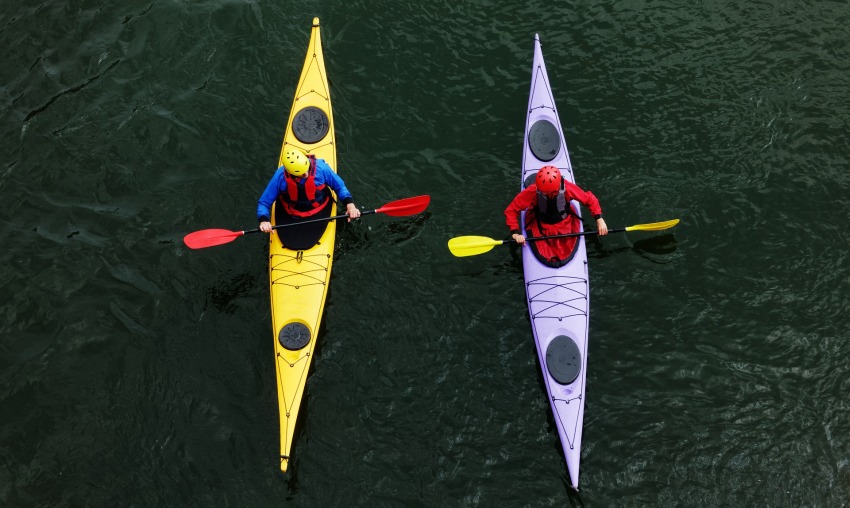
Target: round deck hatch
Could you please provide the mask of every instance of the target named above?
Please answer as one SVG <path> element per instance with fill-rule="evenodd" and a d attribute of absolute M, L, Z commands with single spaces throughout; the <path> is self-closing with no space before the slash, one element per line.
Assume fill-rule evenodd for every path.
<path fill-rule="evenodd" d="M 529 147 L 535 157 L 541 161 L 546 162 L 553 160 L 559 154 L 560 148 L 560 135 L 556 126 L 547 120 L 539 120 L 531 126 L 528 135 L 528 139 Z"/>
<path fill-rule="evenodd" d="M 297 112 L 293 120 L 292 125 L 293 132 L 297 139 L 304 143 L 312 144 L 321 140 L 328 134 L 330 127 L 330 122 L 325 112 L 319 108 L 314 106 L 308 106 Z"/>
<path fill-rule="evenodd" d="M 304 348 L 309 343 L 311 335 L 309 329 L 305 324 L 297 322 L 293 322 L 282 327 L 279 333 L 278 340 L 282 347 L 292 351 L 296 351 Z"/>
<path fill-rule="evenodd" d="M 552 340 L 547 349 L 546 354 L 546 362 L 549 373 L 558 383 L 565 385 L 572 383 L 578 376 L 581 370 L 581 353 L 575 342 L 568 337 L 561 335 Z"/>

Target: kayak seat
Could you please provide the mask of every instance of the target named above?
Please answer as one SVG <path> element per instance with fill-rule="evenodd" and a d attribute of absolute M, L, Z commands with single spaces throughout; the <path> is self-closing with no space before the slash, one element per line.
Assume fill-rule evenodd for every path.
<path fill-rule="evenodd" d="M 306 224 L 301 226 L 280 228 L 276 230 L 282 244 L 288 249 L 297 251 L 306 250 L 316 245 L 321 238 L 329 222 L 319 222 Z M 301 218 L 291 216 L 284 211 L 283 207 L 275 206 L 275 215 L 276 225 L 291 224 L 295 224 L 301 221 L 306 221 L 321 218 L 330 217 L 332 206 L 332 198 L 328 200 L 317 213 L 309 217 Z"/>
<path fill-rule="evenodd" d="M 541 240 L 539 241 L 531 241 L 526 243 L 538 261 L 547 266 L 554 268 L 558 268 L 563 266 L 570 262 L 575 256 L 579 243 L 577 240 L 569 255 L 562 259 L 555 257 L 546 257 L 539 252 L 538 244 L 550 240 Z M 531 230 L 526 230 L 526 238 L 531 238 L 535 236 Z"/>

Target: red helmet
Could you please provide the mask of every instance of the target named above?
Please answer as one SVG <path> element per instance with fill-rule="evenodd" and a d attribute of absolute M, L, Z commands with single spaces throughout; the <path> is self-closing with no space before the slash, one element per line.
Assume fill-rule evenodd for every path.
<path fill-rule="evenodd" d="M 535 182 L 538 190 L 545 194 L 552 194 L 558 192 L 561 186 L 561 174 L 558 168 L 554 166 L 544 166 L 537 173 Z"/>

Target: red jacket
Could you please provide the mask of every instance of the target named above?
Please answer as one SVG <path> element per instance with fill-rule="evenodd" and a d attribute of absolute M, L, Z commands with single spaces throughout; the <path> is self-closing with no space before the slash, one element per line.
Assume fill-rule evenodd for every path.
<path fill-rule="evenodd" d="M 556 235 L 579 232 L 580 228 L 580 222 L 578 218 L 571 214 L 559 223 L 553 224 L 547 224 L 536 220 L 538 193 L 536 185 L 532 184 L 517 195 L 511 202 L 505 210 L 506 224 L 511 231 L 520 231 L 520 213 L 526 210 L 526 231 L 520 233 L 527 237 Z M 557 239 L 531 242 L 536 255 L 547 260 L 563 261 L 570 259 L 577 241 L 577 236 Z M 602 211 L 599 201 L 592 192 L 583 190 L 565 179 L 564 184 L 564 192 L 567 200 L 575 200 L 588 208 L 594 217 L 602 216 Z"/>

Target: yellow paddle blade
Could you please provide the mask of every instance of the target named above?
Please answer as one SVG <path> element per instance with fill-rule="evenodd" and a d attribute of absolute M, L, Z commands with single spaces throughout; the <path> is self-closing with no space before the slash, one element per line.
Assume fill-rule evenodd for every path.
<path fill-rule="evenodd" d="M 641 224 L 630 226 L 625 228 L 626 231 L 656 231 L 668 229 L 678 224 L 681 221 L 678 219 L 674 219 L 666 221 L 653 223 Z"/>
<path fill-rule="evenodd" d="M 496 246 L 504 243 L 503 241 L 481 236 L 463 236 L 453 238 L 448 241 L 448 245 L 449 249 L 454 256 L 459 257 L 473 256 L 487 252 L 491 250 Z"/>

